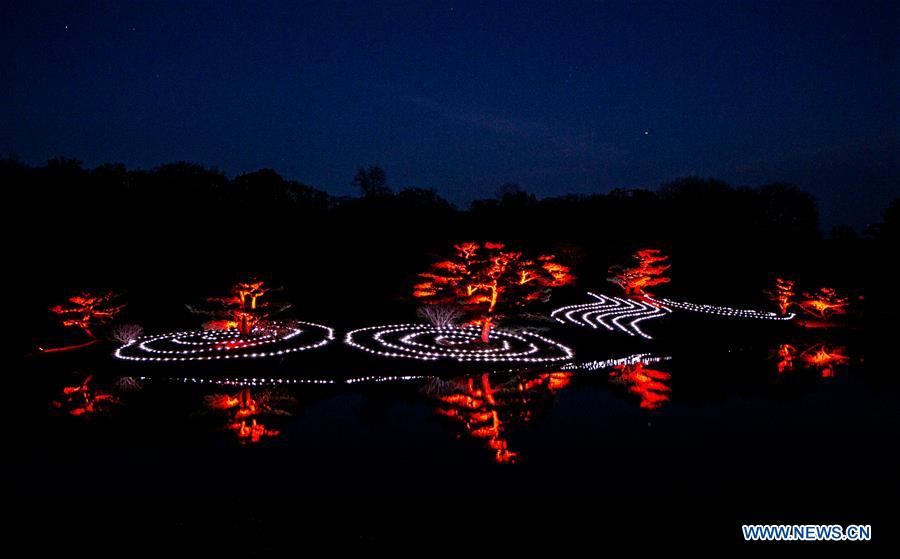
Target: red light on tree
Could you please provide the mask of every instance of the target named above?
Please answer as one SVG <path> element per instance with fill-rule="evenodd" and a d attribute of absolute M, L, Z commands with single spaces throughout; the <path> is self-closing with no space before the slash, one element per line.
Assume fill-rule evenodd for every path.
<path fill-rule="evenodd" d="M 786 315 L 789 308 L 795 301 L 794 281 L 781 278 L 777 278 L 775 282 L 775 287 L 765 292 L 769 299 L 777 304 L 782 315 Z"/>
<path fill-rule="evenodd" d="M 92 293 L 88 291 L 84 291 L 79 294 L 71 297 L 65 303 L 51 307 L 50 311 L 58 315 L 63 326 L 79 328 L 91 338 L 96 339 L 92 329 L 96 326 L 106 324 L 114 320 L 124 307 L 124 304 L 114 304 L 119 295 L 111 290 L 103 293 Z"/>
<path fill-rule="evenodd" d="M 630 392 L 640 397 L 640 407 L 647 409 L 658 409 L 666 402 L 668 402 L 671 389 L 665 382 L 671 379 L 671 375 L 665 372 L 647 368 L 641 361 L 636 363 L 617 365 L 610 374 L 610 378 L 614 382 L 625 385 Z"/>
<path fill-rule="evenodd" d="M 535 258 L 524 257 L 522 252 L 506 250 L 504 244 L 487 242 L 482 244 L 471 242 L 456 245 L 452 258 L 434 263 L 427 272 L 420 274 L 422 281 L 414 286 L 413 295 L 431 304 L 457 304 L 470 313 L 477 314 L 482 325 L 482 341 L 487 344 L 497 308 L 518 306 L 531 302 L 549 299 L 550 289 L 574 282 L 570 268 L 555 261 L 555 255 L 542 255 Z"/>
<path fill-rule="evenodd" d="M 836 315 L 841 315 L 846 314 L 849 303 L 849 298 L 844 296 L 839 295 L 835 289 L 827 287 L 823 287 L 817 292 L 811 294 L 807 292 L 803 294 L 804 299 L 799 302 L 798 306 L 806 313 L 821 319 L 826 320 Z"/>
<path fill-rule="evenodd" d="M 220 329 L 235 328 L 243 335 L 250 334 L 259 323 L 269 317 L 290 307 L 288 303 L 277 303 L 262 300 L 265 295 L 272 290 L 261 281 L 253 281 L 236 283 L 232 288 L 230 296 L 208 298 L 206 307 L 187 306 L 194 313 L 210 316 L 213 320 L 203 324 L 206 329 Z"/>
<path fill-rule="evenodd" d="M 649 295 L 647 288 L 670 282 L 670 278 L 665 275 L 671 266 L 664 263 L 668 260 L 668 256 L 662 255 L 659 249 L 643 249 L 634 253 L 633 259 L 637 261 L 637 265 L 632 267 L 614 266 L 609 268 L 610 277 L 609 281 L 621 287 L 627 295 Z"/>

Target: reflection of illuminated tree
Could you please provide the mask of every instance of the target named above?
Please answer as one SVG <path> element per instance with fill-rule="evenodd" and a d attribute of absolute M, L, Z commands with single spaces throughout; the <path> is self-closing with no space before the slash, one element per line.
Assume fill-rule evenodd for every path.
<path fill-rule="evenodd" d="M 293 402 L 292 398 L 269 390 L 263 391 L 254 396 L 248 388 L 243 388 L 236 394 L 213 394 L 205 398 L 205 404 L 208 409 L 224 412 L 227 417 L 227 424 L 229 429 L 233 430 L 240 441 L 255 443 L 260 441 L 264 437 L 272 437 L 280 435 L 280 431 L 267 428 L 261 421 L 263 416 L 278 415 L 290 415 L 282 406 Z"/>
<path fill-rule="evenodd" d="M 51 307 L 50 311 L 58 315 L 63 326 L 79 328 L 92 339 L 96 338 L 92 330 L 95 326 L 109 323 L 124 309 L 124 304 L 114 304 L 119 295 L 111 290 L 101 293 L 92 293 L 88 291 L 84 291 L 79 294 L 71 297 L 65 303 Z"/>
<path fill-rule="evenodd" d="M 556 262 L 553 255 L 542 255 L 535 258 L 527 258 L 520 252 L 507 250 L 503 244 L 486 242 L 482 244 L 469 242 L 455 245 L 455 254 L 449 259 L 434 263 L 427 272 L 420 274 L 422 281 L 414 286 L 413 295 L 432 304 L 456 303 L 469 311 L 478 314 L 482 327 L 482 342 L 487 343 L 498 305 L 515 306 L 548 298 L 550 288 L 568 284 L 574 280 L 568 267 Z"/>
<path fill-rule="evenodd" d="M 265 286 L 264 281 L 250 281 L 235 284 L 232 288 L 230 296 L 208 298 L 206 307 L 188 307 L 192 312 L 209 316 L 213 319 L 204 325 L 207 329 L 220 329 L 235 328 L 243 335 L 250 334 L 260 321 L 288 308 L 290 304 L 276 303 L 261 300 L 271 289 Z"/>
<path fill-rule="evenodd" d="M 631 267 L 617 266 L 610 267 L 609 272 L 611 276 L 608 281 L 620 286 L 628 295 L 648 295 L 647 288 L 670 282 L 670 278 L 665 275 L 671 265 L 664 263 L 668 260 L 668 256 L 662 255 L 659 249 L 643 249 L 634 253 L 633 259 L 637 261 L 637 265 Z"/>
<path fill-rule="evenodd" d="M 834 288 L 823 287 L 818 292 L 812 293 L 803 293 L 803 299 L 797 305 L 806 313 L 824 320 L 834 316 L 846 314 L 847 307 L 849 303 L 849 297 L 841 296 Z"/>
<path fill-rule="evenodd" d="M 782 315 L 786 315 L 790 306 L 795 303 L 794 281 L 781 278 L 776 278 L 774 289 L 764 292 L 770 299 L 777 304 Z"/>
<path fill-rule="evenodd" d="M 75 416 L 91 415 L 107 411 L 110 405 L 121 403 L 115 396 L 95 388 L 92 383 L 94 375 L 89 375 L 80 385 L 64 387 L 62 392 L 64 397 L 61 401 L 53 401 L 52 405 L 58 409 L 67 409 L 68 413 Z"/>
<path fill-rule="evenodd" d="M 459 422 L 469 436 L 484 441 L 487 446 L 494 451 L 494 460 L 499 463 L 515 463 L 519 454 L 509 449 L 506 432 L 510 425 L 527 423 L 532 419 L 534 407 L 569 384 L 572 372 L 551 372 L 530 376 L 517 376 L 501 384 L 492 385 L 490 375 L 486 373 L 477 377 L 473 376 L 446 381 L 435 380 L 423 390 L 428 395 L 440 401 L 442 405 L 437 408 L 437 413 Z"/>
<path fill-rule="evenodd" d="M 671 388 L 665 383 L 672 378 L 669 373 L 648 368 L 641 361 L 633 364 L 623 364 L 615 366 L 610 375 L 612 381 L 627 387 L 628 391 L 640 397 L 640 407 L 647 409 L 657 409 L 670 400 Z"/>
<path fill-rule="evenodd" d="M 808 346 L 801 352 L 796 347 L 790 344 L 781 344 L 775 354 L 778 361 L 778 372 L 793 371 L 798 364 L 805 368 L 818 371 L 824 379 L 835 376 L 835 367 L 848 364 L 850 360 L 846 346 L 835 346 L 822 341 Z"/>

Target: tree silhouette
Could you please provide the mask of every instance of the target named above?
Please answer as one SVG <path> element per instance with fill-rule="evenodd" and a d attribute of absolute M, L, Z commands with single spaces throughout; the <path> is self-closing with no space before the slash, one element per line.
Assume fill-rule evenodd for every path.
<path fill-rule="evenodd" d="M 391 191 L 387 186 L 386 172 L 380 167 L 373 164 L 367 168 L 359 167 L 352 181 L 353 185 L 359 187 L 364 197 L 369 198 L 377 198 L 391 196 Z"/>

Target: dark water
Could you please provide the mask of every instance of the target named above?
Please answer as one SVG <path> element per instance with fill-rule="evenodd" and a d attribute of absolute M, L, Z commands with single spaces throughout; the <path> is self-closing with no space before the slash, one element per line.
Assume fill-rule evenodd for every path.
<path fill-rule="evenodd" d="M 21 363 L 30 380 L 23 389 L 17 431 L 23 440 L 14 492 L 27 525 L 50 526 L 63 536 L 45 544 L 67 549 L 74 537 L 154 549 L 176 544 L 186 552 L 271 552 L 297 549 L 301 540 L 346 547 L 424 542 L 457 547 L 501 544 L 505 548 L 625 543 L 635 548 L 676 543 L 737 545 L 742 523 L 872 523 L 876 542 L 890 539 L 893 500 L 897 495 L 896 449 L 900 400 L 889 351 L 864 330 L 808 331 L 793 327 L 744 324 L 736 321 L 682 319 L 660 330 L 662 343 L 560 327 L 547 334 L 578 349 L 578 359 L 561 366 L 504 370 L 388 360 L 355 352 L 337 341 L 317 355 L 293 357 L 273 365 L 244 365 L 228 368 L 129 364 L 109 358 L 110 346 L 96 346 L 77 353 L 28 357 Z M 597 362 L 641 352 L 654 356 L 646 365 L 597 366 Z M 75 415 L 87 400 L 77 391 L 64 395 L 64 387 L 79 387 L 88 375 L 94 409 Z M 250 417 L 236 416 L 248 404 L 262 407 Z M 288 384 L 311 379 L 336 381 L 328 385 Z M 256 442 L 251 432 L 254 418 L 260 433 Z M 370 376 L 368 381 L 349 384 L 345 380 Z M 386 379 L 396 375 L 419 377 L 405 380 Z"/>

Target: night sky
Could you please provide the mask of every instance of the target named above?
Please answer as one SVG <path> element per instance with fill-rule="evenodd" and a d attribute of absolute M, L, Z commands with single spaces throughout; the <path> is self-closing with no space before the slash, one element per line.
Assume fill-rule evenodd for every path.
<path fill-rule="evenodd" d="M 188 160 L 219 168 L 231 176 L 265 167 L 335 194 L 357 194 L 349 182 L 357 165 L 381 164 L 392 187 L 432 187 L 457 204 L 497 194 L 500 183 L 513 182 L 540 196 L 608 191 L 613 188 L 650 187 L 686 174 L 718 177 L 738 186 L 785 180 L 809 190 L 819 199 L 825 227 L 846 222 L 859 227 L 876 220 L 891 198 L 900 195 L 898 164 L 898 60 L 899 3 L 821 2 L 535 3 L 390 2 L 377 8 L 368 2 L 177 2 L 52 3 L 8 0 L 0 8 L 0 152 L 37 165 L 58 154 L 78 158 L 90 166 L 112 161 L 147 169 L 168 161 Z"/>

